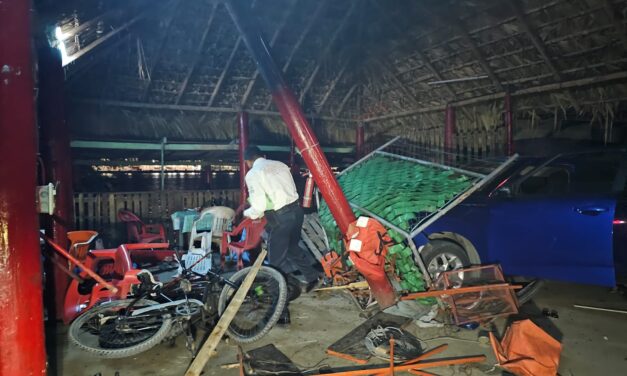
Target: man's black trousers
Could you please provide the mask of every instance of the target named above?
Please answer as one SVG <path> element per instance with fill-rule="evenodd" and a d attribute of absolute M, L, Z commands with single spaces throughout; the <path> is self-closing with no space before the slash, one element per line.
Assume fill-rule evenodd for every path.
<path fill-rule="evenodd" d="M 266 229 L 268 232 L 268 254 L 270 264 L 286 274 L 299 270 L 303 275 L 307 283 L 317 280 L 318 276 L 318 272 L 311 264 L 311 260 L 302 248 L 298 244 L 301 238 L 301 232 L 304 216 L 303 209 L 299 206 L 298 201 L 276 211 L 267 211 L 265 214 L 267 221 Z"/>

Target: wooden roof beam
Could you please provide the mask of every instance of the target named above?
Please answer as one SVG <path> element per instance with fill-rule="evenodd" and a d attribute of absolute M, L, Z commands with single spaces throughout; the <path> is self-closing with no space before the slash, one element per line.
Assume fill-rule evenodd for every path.
<path fill-rule="evenodd" d="M 289 19 L 293 16 L 298 0 L 294 0 L 291 5 L 288 11 L 286 11 L 284 16 L 279 25 L 275 31 L 269 43 L 270 47 L 273 47 L 276 41 L 283 30 Z M 244 94 L 240 102 L 241 107 L 245 108 L 246 104 L 260 74 L 258 69 L 256 69 L 253 76 L 250 81 Z"/>
<path fill-rule="evenodd" d="M 531 26 L 518 0 L 509 0 L 508 2 L 514 13 L 519 23 L 522 27 L 525 33 L 532 42 L 535 48 L 540 54 L 545 63 L 549 68 L 554 77 L 558 80 L 560 80 L 561 76 L 556 66 L 551 59 L 544 44 L 539 36 Z"/>
<path fill-rule="evenodd" d="M 338 83 L 341 79 L 345 72 L 348 66 L 351 61 L 350 57 L 344 64 L 334 79 L 332 80 L 329 88 L 324 95 L 318 106 L 318 108 L 316 111 L 317 114 L 321 113 L 328 99 Z"/>
<path fill-rule="evenodd" d="M 231 66 L 235 56 L 241 44 L 242 40 L 241 36 L 238 36 L 235 44 L 232 49 L 228 59 L 215 87 L 208 102 L 207 107 L 211 107 L 220 90 L 222 85 Z"/>
<path fill-rule="evenodd" d="M 324 61 L 325 61 L 337 39 L 343 30 L 356 8 L 357 2 L 353 1 L 348 11 L 344 16 L 340 23 L 336 28 L 333 33 L 325 48 L 319 56 L 318 62 L 316 66 L 308 79 L 304 88 L 300 94 L 299 100 L 302 104 L 305 97 L 308 91 L 311 87 Z"/>
<path fill-rule="evenodd" d="M 185 105 L 165 104 L 123 101 L 96 99 L 90 99 L 72 98 L 71 101 L 77 103 L 89 104 L 124 108 L 147 109 L 162 110 L 185 111 L 196 112 L 219 113 L 236 114 L 242 111 L 241 109 L 228 107 L 212 107 L 192 105 Z M 357 120 L 353 119 L 328 116 L 316 116 L 309 117 L 314 119 L 338 122 L 356 122 Z M 261 110 L 251 110 L 246 111 L 253 115 L 279 117 L 282 115 L 278 112 Z"/>
<path fill-rule="evenodd" d="M 343 98 L 338 108 L 336 113 L 334 115 L 339 117 L 343 111 L 345 106 L 356 90 L 358 86 L 357 84 L 354 84 L 349 90 Z"/>
<path fill-rule="evenodd" d="M 578 87 L 599 85 L 607 82 L 616 81 L 622 81 L 627 80 L 627 70 L 600 76 L 596 76 L 579 79 L 548 84 L 521 89 L 511 92 L 511 97 L 538 94 L 554 91 L 565 90 Z M 406 111 L 399 113 L 373 117 L 363 120 L 369 122 L 385 120 L 390 120 L 419 114 L 445 110 L 446 105 L 437 105 L 439 106 L 427 107 L 415 110 Z M 451 103 L 454 107 L 459 107 L 478 104 L 501 99 L 505 97 L 506 93 L 504 92 L 495 93 L 467 99 Z"/>
<path fill-rule="evenodd" d="M 627 46 L 627 30 L 626 30 L 622 19 L 620 19 L 615 10 L 614 6 L 610 0 L 603 0 L 603 4 L 605 9 L 605 11 L 610 18 L 612 22 L 616 32 L 618 35 L 623 45 L 623 46 Z"/>
<path fill-rule="evenodd" d="M 402 37 L 404 36 L 405 32 L 389 15 L 383 7 L 375 0 L 371 0 L 371 2 L 377 9 L 379 14 L 383 16 L 384 20 L 387 24 L 392 26 L 397 34 Z M 428 58 L 420 48 L 415 53 L 426 68 L 440 81 L 444 80 L 443 76 L 439 72 Z M 452 101 L 456 99 L 456 96 L 453 90 L 448 86 L 445 87 L 451 97 Z"/>
<path fill-rule="evenodd" d="M 166 20 L 165 28 L 162 35 L 159 40 L 157 49 L 154 56 L 152 58 L 152 62 L 148 70 L 150 73 L 150 78 L 140 97 L 140 101 L 145 101 L 150 90 L 152 85 L 153 79 L 153 74 L 155 69 L 157 65 L 160 60 L 162 52 L 170 34 L 170 29 L 177 12 L 182 1 L 183 0 L 177 0 L 177 2 L 169 16 Z"/>
<path fill-rule="evenodd" d="M 219 2 L 215 2 L 213 6 L 207 25 L 202 35 L 197 48 L 194 54 L 193 60 L 188 69 L 185 77 L 182 83 L 174 103 L 178 105 L 187 87 L 189 80 L 199 61 L 202 54 L 205 43 L 211 27 L 213 23 Z"/>
<path fill-rule="evenodd" d="M 302 44 L 306 37 L 309 32 L 315 23 L 322 12 L 325 2 L 320 0 L 316 9 L 314 12 L 314 14 L 309 17 L 309 21 L 303 29 L 292 49 L 289 54 L 287 59 L 282 69 L 283 74 L 285 74 L 291 63 L 295 54 Z M 264 110 L 268 110 L 272 103 L 272 98 L 270 97 L 264 107 Z"/>

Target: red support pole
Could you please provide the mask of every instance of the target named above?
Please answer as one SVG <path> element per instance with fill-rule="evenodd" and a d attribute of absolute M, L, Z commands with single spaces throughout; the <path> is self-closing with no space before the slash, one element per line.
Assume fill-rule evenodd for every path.
<path fill-rule="evenodd" d="M 64 75 L 60 51 L 55 48 L 47 47 L 39 50 L 39 78 L 38 82 L 39 90 L 38 98 L 40 126 L 42 131 L 44 163 L 46 167 L 48 180 L 44 183 L 52 182 L 56 187 L 55 210 L 46 227 L 49 236 L 64 249 L 68 249 L 69 243 L 66 232 L 73 230 L 73 189 L 72 166 L 69 133 L 69 128 L 65 120 L 64 111 L 65 104 L 63 99 Z M 53 267 L 50 275 L 54 276 L 54 295 L 51 297 L 54 301 L 56 309 L 56 316 L 50 316 L 56 319 L 62 317 L 64 297 L 69 283 L 68 276 L 58 268 Z M 53 293 L 47 290 L 46 294 Z"/>
<path fill-rule="evenodd" d="M 365 132 L 365 127 L 363 123 L 361 123 L 357 126 L 356 131 L 356 159 L 361 159 L 364 155 Z"/>
<path fill-rule="evenodd" d="M 504 110 L 506 131 L 507 139 L 506 138 L 507 155 L 514 155 L 513 132 L 513 117 L 511 97 L 510 93 L 507 93 L 504 100 Z"/>
<path fill-rule="evenodd" d="M 355 216 L 338 183 L 312 129 L 307 120 L 298 100 L 286 84 L 280 71 L 276 65 L 262 36 L 253 26 L 249 19 L 244 20 L 240 9 L 241 5 L 236 1 L 226 1 L 225 4 L 253 58 L 256 62 L 260 72 L 266 83 L 276 105 L 293 139 L 300 151 L 303 159 L 314 178 L 315 182 L 335 219 L 338 226 L 343 234 L 347 232 L 349 224 L 356 220 Z"/>
<path fill-rule="evenodd" d="M 444 147 L 446 151 L 453 151 L 455 126 L 456 119 L 455 118 L 455 108 L 449 104 L 446 108 L 445 118 Z"/>
<path fill-rule="evenodd" d="M 4 1 L 0 7 L 0 90 L 0 191 L 0 375 L 46 375 L 46 357 L 44 339 L 41 258 L 39 247 L 38 217 L 35 205 L 36 169 L 36 137 L 33 78 L 32 74 L 30 1 Z"/>
<path fill-rule="evenodd" d="M 271 55 L 269 49 L 252 19 L 244 19 L 241 2 L 237 1 L 226 1 L 225 4 L 249 51 L 257 64 L 258 69 L 265 81 L 276 105 L 293 139 L 301 153 L 302 157 L 338 226 L 342 234 L 346 234 L 350 224 L 356 220 L 355 216 L 339 184 L 336 179 L 313 131 L 297 99 L 284 81 L 282 73 L 278 68 Z M 366 278 L 379 304 L 383 309 L 395 301 L 394 291 L 382 267 L 374 267 L 370 264 L 365 268 L 356 267 Z"/>
<path fill-rule="evenodd" d="M 245 180 L 245 176 L 247 172 L 247 167 L 245 162 L 244 153 L 245 149 L 248 147 L 249 139 L 249 117 L 247 112 L 241 111 L 238 117 L 239 152 L 240 183 L 240 205 L 242 205 L 246 202 L 247 198 L 247 192 Z"/>

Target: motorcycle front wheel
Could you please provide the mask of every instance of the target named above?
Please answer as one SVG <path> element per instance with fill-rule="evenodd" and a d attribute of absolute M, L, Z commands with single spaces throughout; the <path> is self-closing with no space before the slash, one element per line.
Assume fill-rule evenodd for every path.
<path fill-rule="evenodd" d="M 128 308 L 133 300 L 126 299 L 109 302 L 93 307 L 81 315 L 71 323 L 69 330 L 70 341 L 83 350 L 104 358 L 121 358 L 133 356 L 148 350 L 161 342 L 170 332 L 172 325 L 172 319 L 169 313 L 157 310 L 131 317 L 131 310 L 158 304 L 154 301 L 145 299 L 137 301 L 133 308 Z"/>
<path fill-rule="evenodd" d="M 270 267 L 262 266 L 255 278 L 253 284 L 249 290 L 243 303 L 227 330 L 228 336 L 236 342 L 241 344 L 254 342 L 266 335 L 279 319 L 285 307 L 287 298 L 287 285 L 284 277 L 280 272 Z M 222 315 L 237 289 L 225 284 L 220 295 L 218 305 L 219 316 Z M 249 267 L 236 272 L 230 279 L 237 287 L 241 284 L 251 268 Z"/>

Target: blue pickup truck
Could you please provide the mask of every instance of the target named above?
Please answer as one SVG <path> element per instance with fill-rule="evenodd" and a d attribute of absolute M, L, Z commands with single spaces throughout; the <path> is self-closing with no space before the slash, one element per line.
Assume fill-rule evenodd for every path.
<path fill-rule="evenodd" d="M 604 150 L 559 155 L 548 158 L 520 158 L 492 181 L 428 227 L 414 238 L 415 245 L 422 246 L 420 254 L 432 275 L 471 264 L 500 263 L 507 274 L 519 276 L 609 286 L 627 283 L 627 193 L 625 187 L 627 172 L 627 150 Z"/>

